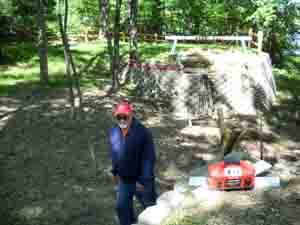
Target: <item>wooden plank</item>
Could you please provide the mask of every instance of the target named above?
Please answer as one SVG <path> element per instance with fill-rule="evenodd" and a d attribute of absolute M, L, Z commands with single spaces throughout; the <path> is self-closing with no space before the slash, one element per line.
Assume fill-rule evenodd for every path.
<path fill-rule="evenodd" d="M 255 190 L 261 189 L 280 188 L 280 178 L 278 177 L 255 177 Z"/>
<path fill-rule="evenodd" d="M 190 177 L 189 178 L 189 186 L 196 186 L 203 187 L 207 187 L 208 185 L 207 177 L 201 176 L 192 176 Z"/>
<path fill-rule="evenodd" d="M 226 41 L 250 41 L 253 39 L 249 36 L 182 36 L 170 35 L 172 36 L 167 36 L 166 35 L 165 40 L 175 41 L 174 40 L 188 40 L 211 41 L 209 40 L 215 41 L 219 40 Z"/>

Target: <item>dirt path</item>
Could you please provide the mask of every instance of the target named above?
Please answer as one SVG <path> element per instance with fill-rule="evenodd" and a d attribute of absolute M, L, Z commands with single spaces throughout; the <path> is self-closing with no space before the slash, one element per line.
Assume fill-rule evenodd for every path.
<path fill-rule="evenodd" d="M 67 224 L 94 225 L 99 224 L 115 225 L 115 194 L 109 171 L 111 162 L 108 155 L 106 141 L 106 133 L 113 123 L 111 115 L 111 99 L 102 97 L 103 93 L 94 90 L 90 91 L 85 90 L 84 118 L 80 121 L 74 121 L 70 119 L 67 97 L 67 92 L 63 90 L 38 90 L 33 92 L 25 91 L 16 92 L 13 96 L 0 97 L 1 115 L 6 114 L 1 120 L 0 137 L 0 193 L 1 197 L 0 220 L 3 224 L 41 225 L 45 224 L 58 225 Z M 176 158 L 179 152 L 172 147 L 176 145 L 176 129 L 172 129 L 173 125 L 167 122 L 159 123 L 160 119 L 156 115 L 163 117 L 163 113 L 158 113 L 155 108 L 149 106 L 143 111 L 144 102 L 136 102 L 138 116 L 145 120 L 149 118 L 147 123 L 152 129 L 158 149 L 170 150 L 170 154 L 158 152 L 159 156 Z M 167 165 L 160 159 L 158 171 L 162 171 Z M 94 151 L 97 165 L 93 162 L 91 151 Z"/>

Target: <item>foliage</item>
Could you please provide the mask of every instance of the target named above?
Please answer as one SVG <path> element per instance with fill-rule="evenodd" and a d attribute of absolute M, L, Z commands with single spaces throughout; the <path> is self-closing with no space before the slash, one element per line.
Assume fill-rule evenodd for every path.
<path fill-rule="evenodd" d="M 294 35 L 299 29 L 299 25 L 297 25 L 297 18 L 299 18 L 299 6 L 292 1 L 288 0 L 255 0 L 256 10 L 248 19 L 250 18 L 254 20 L 256 25 L 259 30 L 263 30 L 265 33 L 265 45 L 264 49 L 271 54 L 274 63 L 279 63 L 283 56 L 283 51 L 293 48 L 290 42 L 290 37 Z"/>
<path fill-rule="evenodd" d="M 196 0 L 139 0 L 138 20 L 138 31 L 143 33 L 172 34 L 225 35 L 233 35 L 239 33 L 247 34 L 250 27 L 256 28 L 256 31 L 263 28 L 265 35 L 264 50 L 270 53 L 274 63 L 279 63 L 285 50 L 294 48 L 290 43 L 294 33 L 299 29 L 299 6 L 292 0 Z M 36 33 L 36 2 L 23 0 L 0 0 L 0 42 L 6 43 L 9 40 L 27 40 L 34 41 Z M 70 34 L 77 34 L 93 30 L 95 35 L 98 32 L 101 19 L 99 16 L 99 0 L 72 0 L 70 3 L 69 30 Z M 48 15 L 47 19 L 48 33 L 59 33 L 57 19 L 55 12 L 56 0 L 47 0 Z M 122 1 L 121 10 L 120 31 L 124 32 L 128 32 L 129 28 L 129 1 Z M 112 30 L 112 26 L 115 13 L 116 2 L 113 0 L 109 2 L 109 30 Z"/>
<path fill-rule="evenodd" d="M 29 40 L 33 40 L 37 32 L 36 17 L 38 12 L 37 7 L 36 1 L 16 0 L 0 0 L 0 41 L 5 42 L 17 40 L 22 40 L 20 41 Z M 55 0 L 47 0 L 47 13 L 48 19 L 53 18 L 55 5 Z"/>
<path fill-rule="evenodd" d="M 23 62 L 28 60 L 34 55 L 37 50 L 33 45 L 23 42 L 17 44 L 11 45 L 2 46 L 0 50 L 0 55 L 5 56 L 5 60 L 7 61 L 3 62 L 0 59 L 0 65 L 5 63 L 16 62 Z M 3 60 L 4 58 L 4 57 L 2 58 Z"/>
<path fill-rule="evenodd" d="M 82 30 L 86 28 L 91 28 L 98 29 L 99 27 L 99 11 L 98 0 L 75 0 L 70 2 L 70 16 L 71 14 L 70 23 L 70 27 L 71 31 L 75 33 L 79 33 L 78 26 L 79 24 L 80 30 Z"/>
<path fill-rule="evenodd" d="M 254 20 L 258 27 L 258 29 L 264 29 L 270 27 L 276 18 L 276 12 L 277 4 L 277 0 L 255 0 L 256 10 L 251 16 L 250 18 Z"/>
<path fill-rule="evenodd" d="M 13 11 L 14 10 L 12 6 L 12 2 L 11 1 L 1 0 L 0 1 L 0 17 L 5 16 L 11 15 Z"/>

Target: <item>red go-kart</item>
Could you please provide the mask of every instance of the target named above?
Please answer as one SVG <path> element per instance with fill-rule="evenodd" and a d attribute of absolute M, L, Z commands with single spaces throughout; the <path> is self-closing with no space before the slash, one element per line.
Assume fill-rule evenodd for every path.
<path fill-rule="evenodd" d="M 208 165 L 208 185 L 210 189 L 223 190 L 243 189 L 241 190 L 249 189 L 253 189 L 255 184 L 255 170 L 251 164 L 246 161 L 241 160 L 235 161 L 237 160 L 225 160 L 220 162 L 211 164 Z"/>

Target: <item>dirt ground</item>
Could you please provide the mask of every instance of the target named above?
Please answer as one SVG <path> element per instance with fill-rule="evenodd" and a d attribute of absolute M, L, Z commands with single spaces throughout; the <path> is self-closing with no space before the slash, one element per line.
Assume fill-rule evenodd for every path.
<path fill-rule="evenodd" d="M 95 90 L 84 90 L 84 110 L 83 119 L 76 121 L 70 119 L 70 110 L 67 100 L 67 91 L 62 89 L 55 90 L 39 89 L 41 90 L 28 91 L 20 90 L 11 95 L 0 97 L 0 113 L 1 117 L 0 124 L 0 195 L 1 199 L 0 214 L 0 224 L 7 225 L 112 225 L 116 224 L 115 215 L 115 194 L 109 171 L 110 163 L 106 145 L 106 133 L 113 123 L 111 115 L 112 97 L 103 98 L 103 92 Z M 208 151 L 216 146 L 216 140 L 181 135 L 180 130 L 170 118 L 165 108 L 161 107 L 156 107 L 144 101 L 133 99 L 135 103 L 137 115 L 153 132 L 158 158 L 157 172 L 160 177 L 169 170 L 171 165 L 176 165 L 179 171 L 186 172 L 194 165 L 205 159 L 205 155 L 212 154 Z M 272 222 L 260 224 L 278 224 L 276 217 L 286 222 L 281 224 L 299 225 L 299 207 L 300 191 L 299 182 L 294 181 L 288 187 L 266 200 L 262 201 L 257 200 L 267 211 L 273 207 L 268 204 L 274 204 L 274 208 L 279 207 L 279 216 L 272 218 Z M 289 144 L 294 146 L 293 160 L 299 160 L 300 154 L 295 152 L 299 147 L 300 140 L 291 135 Z M 251 205 L 244 213 L 248 213 L 250 218 L 260 216 L 255 214 L 251 215 Z M 282 133 L 286 137 L 290 137 L 288 133 Z M 262 214 L 261 222 L 266 220 Z M 229 208 L 224 207 L 225 212 Z"/>

